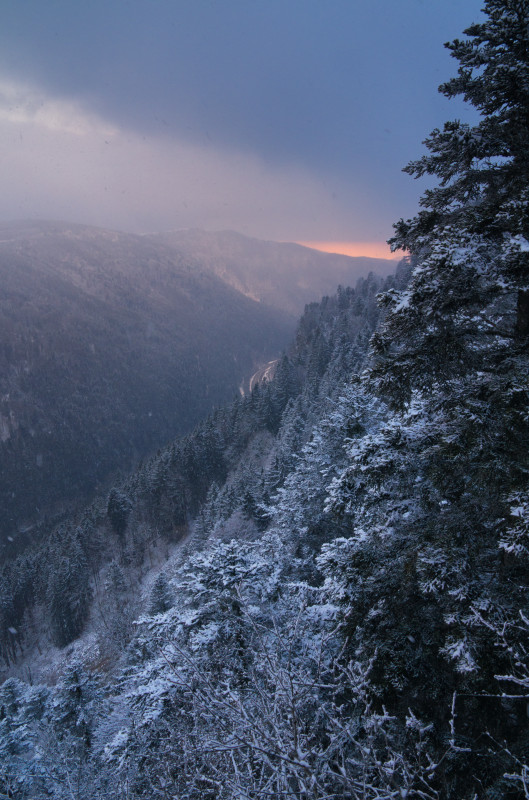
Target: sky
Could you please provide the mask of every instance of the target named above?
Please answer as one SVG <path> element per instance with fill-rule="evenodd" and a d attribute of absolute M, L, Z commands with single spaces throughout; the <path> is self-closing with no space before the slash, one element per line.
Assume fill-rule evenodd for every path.
<path fill-rule="evenodd" d="M 389 255 L 385 242 L 392 234 L 392 223 L 415 214 L 424 184 L 401 172 L 406 163 L 424 153 L 423 138 L 449 118 L 474 119 L 461 100 L 448 100 L 437 92 L 438 85 L 455 74 L 458 65 L 442 45 L 482 18 L 480 0 L 45 0 L 2 0 L 0 11 L 0 220 L 57 219 L 134 232 L 150 232 L 196 227 L 212 230 L 232 229 L 261 239 L 307 242 L 356 254 Z"/>

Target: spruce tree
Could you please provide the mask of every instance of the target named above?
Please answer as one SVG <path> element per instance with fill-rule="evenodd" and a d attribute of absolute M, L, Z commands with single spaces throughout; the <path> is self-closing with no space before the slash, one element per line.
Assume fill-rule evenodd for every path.
<path fill-rule="evenodd" d="M 60 647 L 67 645 L 81 633 L 88 616 L 92 594 L 90 583 L 90 575 L 88 565 L 78 539 L 75 534 L 61 543 L 58 538 L 51 553 L 50 575 L 46 593 L 46 597 L 52 632 L 54 642 Z"/>
<path fill-rule="evenodd" d="M 107 514 L 113 529 L 120 537 L 124 536 L 127 527 L 132 505 L 130 498 L 122 491 L 116 488 L 112 488 L 108 496 L 107 509 Z"/>
<path fill-rule="evenodd" d="M 405 171 L 418 178 L 426 174 L 437 176 L 440 185 L 425 192 L 420 201 L 422 209 L 413 219 L 396 223 L 392 247 L 408 250 L 417 259 L 408 290 L 387 294 L 385 300 L 392 313 L 374 341 L 376 354 L 384 356 L 379 387 L 397 405 L 407 401 L 413 388 L 423 389 L 432 379 L 442 381 L 467 374 L 469 369 L 489 370 L 527 350 L 529 325 L 529 4 L 526 0 L 488 0 L 485 5 L 486 20 L 469 27 L 465 32 L 468 38 L 445 45 L 460 64 L 457 77 L 438 87 L 448 98 L 460 95 L 481 115 L 474 125 L 457 120 L 446 123 L 442 131 L 436 128 L 425 142 L 429 153 L 405 167 Z"/>
<path fill-rule="evenodd" d="M 456 120 L 445 123 L 443 130 L 435 129 L 425 143 L 430 153 L 407 165 L 405 171 L 417 178 L 427 174 L 439 177 L 440 185 L 425 192 L 421 200 L 422 210 L 414 219 L 397 223 L 393 246 L 415 251 L 421 248 L 426 238 L 439 229 L 454 224 L 470 232 L 497 238 L 505 233 L 529 236 L 529 218 L 527 212 L 529 192 L 529 4 L 526 0 L 486 0 L 484 5 L 485 21 L 471 25 L 464 31 L 467 39 L 454 41 L 445 45 L 459 62 L 458 75 L 439 87 L 439 91 L 449 98 L 461 96 L 477 110 L 481 119 L 474 125 Z"/>
<path fill-rule="evenodd" d="M 519 753 L 523 708 L 477 699 L 501 693 L 495 677 L 509 671 L 506 648 L 499 647 L 494 634 L 526 608 L 528 510 L 529 370 L 529 2 L 525 0 L 487 0 L 484 21 L 468 27 L 466 37 L 447 46 L 460 65 L 457 77 L 439 87 L 446 96 L 462 95 L 480 115 L 476 124 L 449 122 L 425 141 L 429 153 L 405 168 L 415 178 L 427 174 L 438 177 L 439 185 L 424 192 L 417 217 L 397 223 L 392 245 L 410 252 L 412 268 L 407 286 L 387 292 L 382 300 L 388 312 L 373 340 L 374 362 L 369 375 L 369 386 L 390 405 L 391 414 L 379 430 L 348 444 L 350 463 L 333 486 L 331 510 L 353 516 L 353 536 L 326 546 L 321 564 L 331 593 L 344 603 L 351 654 L 375 660 L 371 685 L 399 716 L 408 704 L 442 730 L 454 689 L 469 697 L 457 707 L 457 729 L 469 746 L 465 756 L 453 754 L 451 795 L 444 785 L 445 796 L 470 796 L 483 790 L 482 780 L 497 792 L 496 778 L 508 768 L 492 746 L 485 755 L 484 732 Z M 479 770 L 486 756 L 489 775 L 484 779 Z"/>
<path fill-rule="evenodd" d="M 150 597 L 149 613 L 153 615 L 163 613 L 164 613 L 173 606 L 173 599 L 172 592 L 167 577 L 162 571 L 156 579 L 153 585 Z"/>

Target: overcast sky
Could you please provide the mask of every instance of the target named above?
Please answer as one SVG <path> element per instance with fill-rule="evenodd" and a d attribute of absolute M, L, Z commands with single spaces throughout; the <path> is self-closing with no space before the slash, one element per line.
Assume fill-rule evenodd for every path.
<path fill-rule="evenodd" d="M 400 171 L 423 151 L 422 139 L 447 119 L 470 117 L 465 105 L 439 96 L 437 86 L 456 72 L 457 64 L 442 46 L 480 18 L 481 0 L 45 0 L 2 0 L 0 11 L 0 219 L 37 218 L 62 219 L 139 232 L 191 227 L 235 230 L 265 239 L 300 241 L 384 242 L 392 233 L 392 222 L 415 213 L 422 185 Z"/>

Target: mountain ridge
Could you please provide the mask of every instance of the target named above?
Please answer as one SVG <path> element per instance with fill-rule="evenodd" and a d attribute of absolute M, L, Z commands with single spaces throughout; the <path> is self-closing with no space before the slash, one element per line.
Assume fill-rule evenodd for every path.
<path fill-rule="evenodd" d="M 358 279 L 372 272 L 384 277 L 396 271 L 395 260 L 366 257 L 356 257 L 319 251 L 294 242 L 277 242 L 257 239 L 229 230 L 210 232 L 195 228 L 145 235 L 149 238 L 168 244 L 185 257 L 194 258 L 224 281 L 248 297 L 281 309 L 297 318 L 302 314 L 306 304 L 318 300 L 323 296 L 334 294 L 338 285 L 347 286 L 355 284 Z"/>

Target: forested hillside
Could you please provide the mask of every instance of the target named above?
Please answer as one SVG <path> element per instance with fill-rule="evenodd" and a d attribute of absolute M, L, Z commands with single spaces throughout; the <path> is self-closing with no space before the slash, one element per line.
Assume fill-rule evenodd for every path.
<path fill-rule="evenodd" d="M 10 563 L 2 574 L 2 645 L 7 679 L 0 690 L 0 788 L 8 798 L 109 798 L 388 800 L 399 798 L 465 800 L 529 798 L 528 657 L 529 402 L 529 1 L 485 0 L 486 18 L 448 46 L 459 64 L 458 76 L 440 87 L 447 96 L 462 95 L 481 114 L 475 126 L 452 121 L 426 139 L 428 153 L 406 169 L 413 175 L 433 174 L 439 186 L 425 191 L 417 217 L 397 223 L 393 246 L 408 251 L 395 277 L 383 283 L 373 277 L 307 308 L 292 344 L 270 382 L 211 416 L 190 435 L 171 444 L 82 515 L 49 532 L 41 547 Z"/>
<path fill-rule="evenodd" d="M 229 287 L 196 262 L 191 263 L 170 248 L 138 236 L 65 223 L 38 222 L 4 225 L 0 231 L 0 277 L 3 285 L 0 300 L 0 555 L 8 536 L 15 540 L 48 515 L 85 502 L 117 472 L 124 474 L 174 436 L 188 431 L 214 407 L 229 401 L 259 365 L 282 352 L 296 324 L 283 313 L 253 301 Z"/>
<path fill-rule="evenodd" d="M 279 363 L 273 381 L 257 386 L 251 394 L 214 413 L 186 438 L 177 440 L 143 465 L 141 469 L 79 515 L 65 521 L 47 533 L 42 531 L 37 545 L 5 566 L 1 580 L 2 654 L 7 675 L 23 676 L 47 683 L 66 668 L 94 669 L 99 678 L 112 682 L 126 665 L 129 649 L 137 647 L 135 618 L 144 611 L 162 611 L 173 605 L 172 572 L 187 563 L 187 558 L 208 551 L 211 542 L 221 547 L 235 536 L 237 548 L 254 547 L 270 526 L 274 503 L 306 448 L 314 450 L 314 426 L 325 412 L 343 418 L 343 378 L 361 369 L 378 315 L 376 296 L 383 283 L 372 276 L 353 289 L 340 289 L 337 295 L 307 307 L 292 347 Z M 323 518 L 324 488 L 342 461 L 342 433 L 337 430 L 328 446 L 327 472 L 321 476 L 318 496 L 310 499 L 314 514 L 306 541 L 297 545 L 311 560 L 320 543 L 331 536 L 336 524 Z M 45 703 L 30 739 L 51 721 Z M 30 752 L 24 749 L 13 755 L 11 777 Z M 11 677 L 4 686 L 22 687 Z"/>

